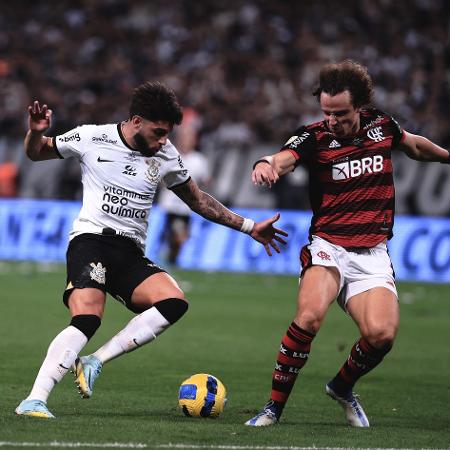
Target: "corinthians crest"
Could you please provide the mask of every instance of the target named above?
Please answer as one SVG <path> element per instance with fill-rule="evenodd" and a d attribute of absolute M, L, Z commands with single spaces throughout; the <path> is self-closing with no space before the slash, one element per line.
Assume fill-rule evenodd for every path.
<path fill-rule="evenodd" d="M 153 184 L 158 184 L 160 177 L 160 171 L 161 163 L 155 159 L 151 158 L 153 159 L 146 160 L 146 164 L 149 166 L 146 172 L 145 173 L 146 178 Z"/>
<path fill-rule="evenodd" d="M 100 261 L 97 265 L 94 263 L 90 263 L 90 265 L 93 269 L 90 273 L 90 275 L 91 279 L 99 283 L 104 285 L 105 283 L 105 277 L 106 269 L 102 265 Z"/>

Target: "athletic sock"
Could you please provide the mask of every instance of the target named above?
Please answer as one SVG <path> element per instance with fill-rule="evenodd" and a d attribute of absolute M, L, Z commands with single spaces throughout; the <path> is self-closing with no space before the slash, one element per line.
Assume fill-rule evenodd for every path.
<path fill-rule="evenodd" d="M 310 352 L 311 343 L 315 335 L 301 328 L 293 322 L 292 322 L 282 340 L 278 355 L 275 369 L 273 373 L 272 382 L 271 400 L 275 402 L 275 405 L 280 415 L 294 385 L 300 370 L 306 363 Z"/>
<path fill-rule="evenodd" d="M 387 344 L 381 348 L 377 349 L 367 342 L 364 338 L 360 338 L 354 345 L 347 360 L 343 365 L 338 373 L 330 383 L 331 386 L 336 393 L 343 395 L 351 391 L 353 387 L 359 378 L 369 372 L 379 364 L 387 353 L 391 350 L 392 346 L 391 344 Z"/>
<path fill-rule="evenodd" d="M 99 359 L 103 364 L 121 355 L 132 351 L 154 340 L 160 334 L 172 324 L 159 312 L 157 308 L 152 307 L 135 317 L 118 333 L 104 345 L 92 354 Z"/>
<path fill-rule="evenodd" d="M 88 340 L 84 333 L 75 327 L 70 325 L 58 334 L 49 345 L 47 353 L 39 371 L 31 391 L 27 399 L 37 399 L 46 402 L 51 391 L 56 384 L 60 381 L 70 368 L 74 362 L 78 354 L 86 344 Z"/>

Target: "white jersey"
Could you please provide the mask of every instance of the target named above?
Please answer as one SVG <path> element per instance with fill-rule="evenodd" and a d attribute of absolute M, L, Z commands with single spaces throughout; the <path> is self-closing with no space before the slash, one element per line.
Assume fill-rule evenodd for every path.
<path fill-rule="evenodd" d="M 169 140 L 153 157 L 147 157 L 128 146 L 121 132 L 120 124 L 109 124 L 105 125 L 86 125 L 78 127 L 62 135 L 58 136 L 53 140 L 56 150 L 62 158 L 75 157 L 80 160 L 83 189 L 83 202 L 82 207 L 70 233 L 70 239 L 82 233 L 102 234 L 105 227 L 114 230 L 117 234 L 131 238 L 144 250 L 147 234 L 149 216 L 158 183 L 162 180 L 169 189 L 187 182 L 190 176 L 177 150 Z"/>
<path fill-rule="evenodd" d="M 205 184 L 209 178 L 209 168 L 208 161 L 204 155 L 195 151 L 190 152 L 182 155 L 184 165 L 189 171 L 190 175 L 195 182 L 200 185 Z M 179 215 L 187 216 L 191 214 L 191 210 L 187 204 L 185 203 L 169 189 L 163 187 L 160 192 L 158 199 L 158 205 L 162 207 L 166 212 Z"/>

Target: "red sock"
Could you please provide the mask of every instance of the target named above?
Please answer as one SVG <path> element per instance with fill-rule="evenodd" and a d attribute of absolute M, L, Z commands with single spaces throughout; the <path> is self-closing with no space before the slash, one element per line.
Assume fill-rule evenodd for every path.
<path fill-rule="evenodd" d="M 304 366 L 308 358 L 312 341 L 315 335 L 304 330 L 292 322 L 283 338 L 278 355 L 275 369 L 273 373 L 272 383 L 271 400 L 276 401 L 282 408 L 287 401 L 300 370 Z"/>
<path fill-rule="evenodd" d="M 383 359 L 385 355 L 389 352 L 393 345 L 388 344 L 379 349 L 374 347 L 363 338 L 356 342 L 352 348 L 349 356 L 347 360 L 343 365 L 340 370 L 331 383 L 340 393 L 344 393 L 352 389 L 357 380 L 377 366 Z"/>

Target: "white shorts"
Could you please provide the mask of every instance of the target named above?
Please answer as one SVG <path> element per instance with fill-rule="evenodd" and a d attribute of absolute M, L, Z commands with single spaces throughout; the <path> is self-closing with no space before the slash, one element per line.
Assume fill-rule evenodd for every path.
<path fill-rule="evenodd" d="M 350 251 L 338 245 L 333 244 L 317 236 L 313 236 L 312 242 L 306 247 L 310 256 L 308 265 L 316 265 L 336 268 L 340 275 L 340 282 L 338 298 L 339 305 L 346 311 L 346 304 L 351 297 L 376 287 L 384 287 L 390 290 L 398 297 L 392 264 L 385 243 L 381 243 L 372 248 Z"/>

